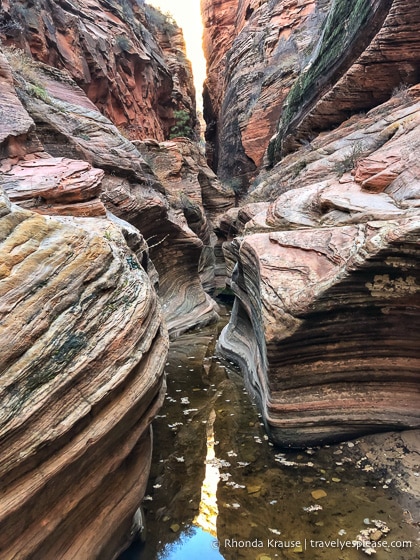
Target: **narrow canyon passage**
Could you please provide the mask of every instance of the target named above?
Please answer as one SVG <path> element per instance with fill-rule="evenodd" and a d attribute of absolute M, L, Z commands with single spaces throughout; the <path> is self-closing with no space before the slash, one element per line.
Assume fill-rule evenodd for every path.
<path fill-rule="evenodd" d="M 168 389 L 164 405 L 153 423 L 154 435 L 154 449 L 150 480 L 143 504 L 146 522 L 146 542 L 133 544 L 118 560 L 208 560 L 297 558 L 301 552 L 307 558 L 329 560 L 356 560 L 362 557 L 360 533 L 383 523 L 391 530 L 385 537 L 390 546 L 377 549 L 376 559 L 417 560 L 420 553 L 416 529 L 407 523 L 407 513 L 391 498 L 390 489 L 395 484 L 369 462 L 358 440 L 330 446 L 309 448 L 303 451 L 283 452 L 268 441 L 257 407 L 250 399 L 238 368 L 215 355 L 215 344 L 222 325 L 227 322 L 230 312 L 222 303 L 220 325 L 207 327 L 183 334 L 172 342 L 166 367 Z"/>
<path fill-rule="evenodd" d="M 7 0 L 0 5 L 0 560 L 356 560 L 372 555 L 379 560 L 420 560 L 420 55 L 420 3 L 413 0 L 81 0 Z M 200 37 L 206 66 L 202 106 L 180 23 L 168 11 L 172 7 Z M 142 541 L 134 541 L 144 517 Z"/>

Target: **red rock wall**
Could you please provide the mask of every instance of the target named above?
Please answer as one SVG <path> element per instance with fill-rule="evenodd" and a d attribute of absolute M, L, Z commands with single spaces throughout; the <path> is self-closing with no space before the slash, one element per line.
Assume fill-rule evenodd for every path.
<path fill-rule="evenodd" d="M 205 82 L 203 95 L 204 101 L 204 117 L 207 124 L 206 134 L 207 146 L 207 155 L 210 166 L 217 172 L 219 155 L 218 144 L 219 118 L 224 95 L 225 83 L 226 61 L 225 57 L 233 42 L 236 32 L 235 23 L 239 0 L 218 1 L 206 0 L 201 0 L 201 9 L 204 28 L 203 39 L 203 48 L 207 63 L 207 77 Z"/>
<path fill-rule="evenodd" d="M 201 2 L 205 24 L 205 48 L 208 64 L 208 92 L 205 99 L 205 115 L 208 125 L 207 133 L 209 160 L 221 178 L 239 192 L 244 191 L 264 164 L 278 161 L 281 155 L 312 139 L 315 133 L 341 123 L 351 114 L 369 109 L 389 98 L 394 88 L 402 83 L 413 85 L 419 78 L 420 51 L 419 38 L 420 7 L 418 3 L 399 0 L 378 0 L 362 3 L 358 12 L 347 2 L 326 0 L 280 0 L 276 2 L 246 1 L 223 3 L 208 0 Z M 336 37 L 338 22 L 344 26 Z M 276 140 L 270 144 L 270 138 L 276 134 Z"/>
<path fill-rule="evenodd" d="M 45 0 L 32 4 L 22 0 L 4 3 L 5 16 L 10 17 L 20 25 L 22 32 L 6 31 L 6 44 L 16 44 L 32 54 L 35 59 L 57 68 L 66 69 L 87 94 L 91 101 L 130 138 L 143 139 L 149 137 L 163 140 L 169 137 L 170 130 L 174 123 L 173 109 L 184 108 L 191 114 L 192 125 L 196 124 L 195 107 L 195 95 L 191 72 L 185 60 L 185 49 L 179 28 L 167 22 L 165 17 L 142 3 L 113 0 L 78 1 L 71 4 Z M 158 44 L 162 41 L 163 48 Z"/>
<path fill-rule="evenodd" d="M 204 41 L 208 67 L 207 90 L 204 113 L 208 126 L 207 132 L 208 148 L 213 168 L 217 171 L 222 180 L 233 181 L 233 187 L 238 190 L 247 186 L 262 164 L 265 151 L 271 137 L 275 133 L 283 102 L 291 86 L 304 65 L 307 50 L 317 38 L 329 4 L 329 0 L 307 0 L 300 2 L 289 0 L 268 3 L 262 0 L 221 2 L 206 0 L 201 2 L 205 28 Z"/>

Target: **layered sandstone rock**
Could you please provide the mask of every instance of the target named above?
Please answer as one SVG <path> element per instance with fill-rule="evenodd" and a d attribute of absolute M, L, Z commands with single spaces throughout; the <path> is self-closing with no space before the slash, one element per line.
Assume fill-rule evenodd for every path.
<path fill-rule="evenodd" d="M 194 143 L 184 138 L 179 138 L 168 142 L 160 143 L 149 141 L 136 144 L 142 156 L 146 159 L 164 187 L 166 196 L 179 221 L 192 230 L 202 242 L 203 246 L 199 262 L 199 271 L 202 284 L 206 291 L 210 292 L 224 283 L 224 275 L 218 265 L 222 264 L 222 259 L 215 259 L 219 253 L 219 246 L 215 249 L 216 239 L 213 233 L 213 223 L 219 215 L 229 209 L 234 203 L 232 191 L 221 186 L 216 176 L 207 165 L 205 157 Z"/>
<path fill-rule="evenodd" d="M 0 135 L 0 157 L 5 157 L 9 156 L 14 157 L 21 155 L 22 151 L 21 145 L 34 128 L 34 123 L 17 97 L 13 81 L 12 72 L 3 54 L 0 51 L 0 78 L 2 86 L 0 90 L 0 118 L 1 122 Z"/>
<path fill-rule="evenodd" d="M 295 196 L 294 190 L 313 185 L 313 189 L 335 186 L 338 190 L 348 184 L 354 188 L 358 187 L 365 196 L 369 193 L 385 193 L 395 198 L 396 203 L 401 205 L 402 210 L 415 206 L 418 195 L 419 167 L 417 155 L 419 148 L 418 129 L 420 121 L 419 105 L 420 99 L 420 86 L 416 85 L 401 94 L 396 94 L 388 101 L 365 114 L 361 113 L 350 118 L 339 127 L 326 134 L 321 134 L 311 143 L 298 151 L 283 158 L 282 162 L 270 170 L 261 172 L 247 199 L 250 202 L 274 201 L 285 192 L 289 198 Z M 283 205 L 286 211 L 293 207 L 289 202 Z M 325 206 L 322 213 L 326 214 L 332 208 Z M 274 211 L 272 211 L 270 225 L 274 225 Z M 316 221 L 321 217 L 313 212 Z M 309 192 L 302 189 L 301 193 Z"/>
<path fill-rule="evenodd" d="M 137 229 L 108 214 L 99 198 L 104 171 L 84 161 L 52 156 L 44 151 L 33 120 L 17 97 L 15 84 L 24 103 L 31 98 L 49 106 L 54 111 L 52 92 L 38 100 L 28 81 L 13 75 L 3 55 L 0 59 L 0 111 L 2 115 L 0 183 L 20 205 L 32 208 L 33 212 L 11 203 L 2 188 L 0 199 L 0 364 L 2 414 L 0 418 L 0 492 L 1 558 L 114 558 L 133 537 L 132 518 L 144 495 L 151 461 L 151 422 L 163 399 L 163 370 L 168 344 L 168 337 L 159 301 L 153 286 L 154 277 L 146 243 Z M 84 114 L 101 116 L 76 86 L 68 83 L 67 96 L 62 82 L 60 91 L 68 104 L 84 98 Z M 61 106 L 60 119 L 65 120 Z M 140 175 L 141 164 L 135 168 Z M 93 155 L 98 141 L 92 147 Z"/>
<path fill-rule="evenodd" d="M 399 0 L 376 0 L 372 2 L 363 2 L 358 6 L 338 0 L 332 4 L 322 36 L 315 48 L 309 63 L 287 97 L 279 125 L 279 131 L 270 148 L 270 158 L 272 162 L 280 160 L 281 155 L 298 147 L 302 142 L 311 140 L 318 131 L 325 130 L 346 120 L 349 115 L 372 108 L 388 99 L 395 89 L 405 88 L 418 82 L 418 69 L 420 61 L 420 41 L 418 33 L 420 22 L 420 7 L 418 3 Z"/>
<path fill-rule="evenodd" d="M 24 76 L 15 71 L 19 96 L 35 123 L 39 151 L 44 146 L 48 153 L 37 151 L 27 143 L 20 146 L 26 160 L 24 164 L 11 156 L 3 165 L 10 195 L 18 197 L 17 191 L 26 192 L 26 206 L 43 213 L 83 215 L 102 215 L 105 207 L 117 216 L 129 222 L 139 229 L 151 247 L 150 253 L 159 275 L 159 291 L 169 329 L 173 336 L 197 324 L 204 324 L 217 319 L 215 303 L 206 295 L 200 280 L 200 259 L 211 252 L 204 242 L 189 226 L 179 208 L 171 207 L 170 185 L 165 189 L 133 143 L 126 139 L 110 121 L 100 113 L 77 85 L 61 71 L 30 62 L 32 73 Z M 214 175 L 207 167 L 201 155 L 202 166 L 186 153 L 186 160 L 191 161 L 194 169 L 197 192 L 201 192 L 201 180 L 204 199 L 213 201 L 213 212 L 224 196 Z M 28 185 L 32 171 L 60 163 L 56 173 L 50 166 L 52 176 L 45 181 L 45 191 L 40 183 L 32 192 Z M 71 179 L 76 198 L 70 207 L 62 192 L 67 186 L 68 165 L 78 168 Z M 44 195 L 50 183 L 61 188 L 60 206 Z M 34 87 L 34 72 L 43 86 L 42 95 Z M 44 158 L 50 155 L 54 157 L 48 161 Z M 100 194 L 97 183 L 100 177 Z M 93 184 L 88 188 L 89 179 Z M 93 193 L 99 195 L 100 201 Z"/>
<path fill-rule="evenodd" d="M 197 140 L 200 136 L 200 126 L 196 112 L 196 95 L 193 78 L 192 67 L 191 63 L 186 56 L 186 47 L 182 31 L 177 25 L 171 16 L 161 14 L 159 10 L 150 5 L 146 5 L 146 23 L 156 41 L 163 53 L 165 64 L 169 71 L 173 81 L 172 90 L 172 104 L 177 111 L 182 111 L 188 118 L 185 124 L 191 132 L 191 137 L 196 136 Z M 170 131 L 170 137 L 174 136 L 173 127 Z"/>
<path fill-rule="evenodd" d="M 66 69 L 100 111 L 131 138 L 142 138 L 153 137 L 161 140 L 168 138 L 170 129 L 174 125 L 173 108 L 185 108 L 190 114 L 195 125 L 195 96 L 191 73 L 185 62 L 185 50 L 179 28 L 156 10 L 149 7 L 142 1 L 97 0 L 93 1 L 78 0 L 72 3 L 43 1 L 34 4 L 20 0 L 16 2 L 3 2 L 3 18 L 10 18 L 20 26 L 21 34 L 5 28 L 5 44 L 14 44 L 23 48 L 37 60 L 57 68 Z M 165 38 L 165 49 L 161 48 L 155 37 L 158 28 L 160 39 Z"/>
<path fill-rule="evenodd" d="M 320 35 L 321 26 L 331 2 L 327 0 L 317 0 L 270 2 L 260 0 L 223 2 L 206 0 L 201 3 L 205 28 L 204 40 L 205 52 L 208 63 L 207 94 L 205 98 L 204 114 L 208 124 L 207 138 L 212 157 L 213 165 L 222 180 L 233 181 L 232 186 L 237 190 L 246 189 L 250 180 L 261 166 L 270 139 L 276 130 L 285 97 L 307 62 L 307 51 Z"/>
<path fill-rule="evenodd" d="M 419 86 L 410 89 L 404 99 L 397 96 L 363 116 L 354 117 L 337 129 L 320 136 L 309 146 L 288 156 L 279 164 L 261 177 L 242 212 L 226 216 L 223 223 L 234 220 L 237 238 L 224 245 L 231 286 L 236 296 L 232 317 L 219 342 L 220 350 L 242 366 L 251 390 L 258 395 L 267 427 L 274 441 L 283 446 L 301 446 L 343 439 L 370 432 L 420 427 L 418 386 L 420 371 L 418 350 L 420 290 L 418 258 L 420 217 L 419 144 L 420 117 Z"/>
<path fill-rule="evenodd" d="M 144 495 L 151 460 L 151 422 L 162 402 L 164 387 L 162 374 L 168 346 L 167 323 L 174 334 L 196 324 L 216 319 L 215 306 L 202 289 L 197 269 L 203 243 L 170 207 L 166 191 L 133 144 L 123 137 L 111 122 L 98 111 L 81 89 L 61 71 L 25 60 L 25 66 L 11 69 L 3 56 L 0 60 L 0 111 L 2 115 L 0 182 L 18 206 L 0 192 L 0 238 L 1 346 L 0 485 L 0 557 L 5 558 L 115 558 L 133 537 L 132 518 Z M 159 279 L 148 251 L 157 263 L 162 262 Z M 207 188 L 211 192 L 213 178 L 209 174 Z M 159 301 L 154 287 L 159 287 L 163 305 Z M 133 224 L 138 225 L 151 246 Z"/>
<path fill-rule="evenodd" d="M 52 215 L 67 215 L 91 217 L 100 216 L 107 216 L 105 207 L 98 197 L 101 192 L 101 182 L 104 172 L 98 169 L 94 169 L 86 162 L 61 158 L 45 157 L 46 153 L 41 155 L 44 157 L 35 157 L 29 160 L 16 163 L 4 162 L 0 169 L 3 173 L 2 184 L 11 200 L 18 203 L 22 207 L 35 209 L 37 213 Z"/>
<path fill-rule="evenodd" d="M 1 521 L 0 549 L 2 558 L 112 558 L 130 538 L 131 519 L 144 494 L 151 455 L 150 422 L 160 405 L 162 397 L 162 375 L 167 347 L 167 339 L 157 298 L 147 275 L 126 243 L 119 227 L 106 219 L 48 218 L 12 205 L 2 195 L 0 228 L 1 352 L 1 495 L 0 515 Z"/>
<path fill-rule="evenodd" d="M 418 81 L 420 8 L 416 2 L 381 0 L 353 3 L 325 0 L 298 2 L 294 0 L 271 2 L 237 0 L 231 3 L 203 1 L 202 10 L 205 23 L 205 50 L 208 63 L 208 86 L 210 91 L 205 100 L 205 114 L 208 125 L 207 134 L 210 161 L 222 180 L 230 183 L 235 190 L 243 193 L 265 163 L 275 163 L 285 154 L 314 139 L 318 132 L 340 124 L 352 114 L 368 110 L 389 98 L 395 87 L 414 85 Z M 272 143 L 269 138 L 278 130 Z"/>
<path fill-rule="evenodd" d="M 218 169 L 219 147 L 218 141 L 220 112 L 224 96 L 226 63 L 226 53 L 230 48 L 235 36 L 235 20 L 239 0 L 218 1 L 210 0 L 201 0 L 201 6 L 202 18 L 204 27 L 203 40 L 203 48 L 207 63 L 207 75 L 204 85 L 203 97 L 204 103 L 204 116 L 206 123 L 207 156 L 211 167 L 216 171 Z"/>
<path fill-rule="evenodd" d="M 342 439 L 373 431 L 420 426 L 418 385 L 419 367 L 417 351 L 419 291 L 419 270 L 413 257 L 419 233 L 420 222 L 418 218 L 386 223 L 370 222 L 362 226 L 352 226 L 252 235 L 233 245 L 237 264 L 232 276 L 232 286 L 238 298 L 232 323 L 221 340 L 221 345 L 235 354 L 247 371 L 249 381 L 260 397 L 266 423 L 274 441 L 285 446 L 299 446 Z"/>

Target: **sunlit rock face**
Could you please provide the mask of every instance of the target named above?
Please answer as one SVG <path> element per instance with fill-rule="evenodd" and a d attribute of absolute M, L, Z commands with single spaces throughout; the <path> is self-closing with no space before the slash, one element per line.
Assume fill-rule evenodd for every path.
<path fill-rule="evenodd" d="M 190 130 L 190 135 L 199 138 L 201 132 L 196 113 L 196 93 L 193 78 L 192 67 L 191 63 L 186 56 L 186 47 L 182 31 L 173 19 L 168 16 L 163 15 L 156 9 L 149 5 L 146 5 L 146 23 L 152 35 L 162 52 L 164 57 L 165 65 L 170 73 L 172 80 L 172 85 L 171 104 L 176 110 L 185 112 L 189 118 L 186 124 Z M 197 93 L 201 96 L 201 90 Z"/>
<path fill-rule="evenodd" d="M 420 427 L 420 402 L 418 390 L 420 367 L 418 351 L 420 288 L 419 268 L 420 186 L 419 154 L 420 150 L 420 88 L 416 86 L 366 114 L 353 117 L 338 128 L 315 139 L 312 144 L 286 157 L 277 166 L 261 175 L 243 210 L 235 216 L 227 214 L 225 224 L 233 221 L 238 237 L 224 246 L 231 287 L 237 296 L 232 317 L 219 342 L 220 351 L 241 365 L 252 391 L 258 395 L 265 422 L 273 440 L 283 446 L 298 447 L 349 438 L 365 433 Z"/>
<path fill-rule="evenodd" d="M 21 26 L 21 32 L 5 29 L 5 44 L 16 44 L 32 54 L 35 59 L 54 67 L 67 70 L 99 110 L 131 138 L 143 139 L 150 137 L 162 140 L 168 137 L 170 129 L 174 124 L 173 109 L 185 109 L 191 116 L 191 126 L 195 127 L 195 95 L 190 66 L 185 61 L 185 48 L 180 29 L 159 12 L 141 1 L 121 0 L 98 0 L 90 1 L 80 0 L 70 3 L 43 0 L 34 4 L 23 0 L 4 2 L 2 7 L 7 17 Z"/>

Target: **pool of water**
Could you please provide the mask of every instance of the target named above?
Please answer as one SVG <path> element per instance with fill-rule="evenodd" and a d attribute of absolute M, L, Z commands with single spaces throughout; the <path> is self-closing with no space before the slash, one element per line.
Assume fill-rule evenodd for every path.
<path fill-rule="evenodd" d="M 172 342 L 166 367 L 168 390 L 164 405 L 154 423 L 154 456 L 148 490 L 143 504 L 146 515 L 147 535 L 145 545 L 134 544 L 119 560 L 214 560 L 221 559 L 268 560 L 272 559 L 355 560 L 366 557 L 357 538 L 365 530 L 372 535 L 370 551 L 376 560 L 414 560 L 419 559 L 418 532 L 407 523 L 402 510 L 391 496 L 392 481 L 376 470 L 360 454 L 357 441 L 287 453 L 273 447 L 266 436 L 257 408 L 247 395 L 238 368 L 213 354 L 219 330 L 228 317 L 229 310 L 222 307 L 223 319 L 222 324 L 187 333 Z"/>

